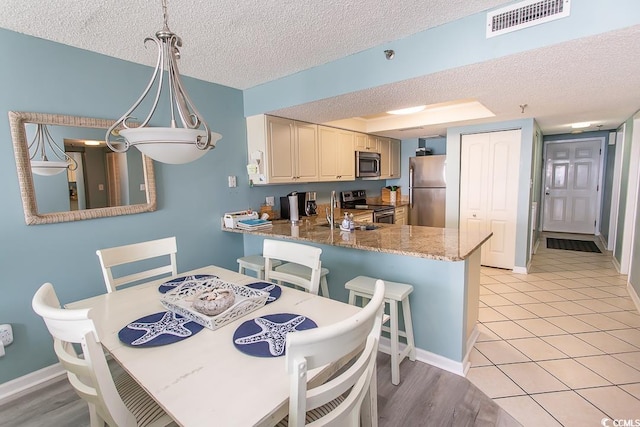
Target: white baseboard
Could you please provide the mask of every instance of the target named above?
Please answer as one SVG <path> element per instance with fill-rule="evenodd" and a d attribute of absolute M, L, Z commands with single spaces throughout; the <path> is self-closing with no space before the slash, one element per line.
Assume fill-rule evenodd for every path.
<path fill-rule="evenodd" d="M 627 282 L 627 289 L 630 296 L 636 307 L 636 309 L 640 314 L 640 298 L 633 287 L 630 282 Z"/>
<path fill-rule="evenodd" d="M 0 405 L 6 403 L 31 391 L 35 388 L 41 387 L 53 382 L 60 380 L 62 376 L 64 376 L 66 372 L 60 363 L 56 363 L 42 369 L 38 370 L 4 383 L 0 385 Z"/>
<path fill-rule="evenodd" d="M 621 271 L 621 266 L 615 257 L 616 256 L 612 256 L 612 262 L 617 272 L 620 273 Z"/>
<path fill-rule="evenodd" d="M 523 267 L 515 266 L 512 271 L 514 272 L 512 273 L 523 274 L 527 274 L 528 272 L 528 267 Z"/>
<path fill-rule="evenodd" d="M 604 249 L 605 247 L 605 250 L 608 250 L 608 241 L 605 240 L 603 235 L 601 234 L 599 234 L 595 237 L 597 237 L 601 244 Z"/>
<path fill-rule="evenodd" d="M 425 363 L 461 376 L 465 376 L 464 362 L 457 362 L 437 354 L 418 348 L 416 348 L 416 360 Z M 390 353 L 390 338 L 382 337 L 379 346 L 381 352 Z M 401 351 L 407 346 L 403 343 L 400 343 L 399 348 Z"/>
<path fill-rule="evenodd" d="M 477 339 L 479 336 L 479 331 L 476 323 L 467 341 L 466 348 L 467 350 L 464 358 L 462 363 L 463 367 L 463 376 L 467 377 L 466 376 L 471 365 L 470 358 L 470 354 L 473 349 Z"/>

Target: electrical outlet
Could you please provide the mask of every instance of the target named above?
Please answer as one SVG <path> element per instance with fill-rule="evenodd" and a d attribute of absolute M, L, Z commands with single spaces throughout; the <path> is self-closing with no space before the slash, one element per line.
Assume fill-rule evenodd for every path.
<path fill-rule="evenodd" d="M 1 341 L 4 346 L 6 346 L 10 345 L 13 341 L 13 337 L 12 328 L 10 324 L 3 324 L 1 325 L 0 326 L 0 343 Z"/>
<path fill-rule="evenodd" d="M 274 206 L 275 204 L 275 197 L 273 196 L 267 196 L 265 200 L 266 200 L 266 205 L 269 206 Z"/>
<path fill-rule="evenodd" d="M 229 188 L 233 188 L 237 186 L 236 176 L 228 176 L 228 186 Z"/>
<path fill-rule="evenodd" d="M 140 191 L 144 191 L 146 190 L 146 186 L 143 182 L 141 185 L 140 183 L 139 189 L 140 187 Z"/>

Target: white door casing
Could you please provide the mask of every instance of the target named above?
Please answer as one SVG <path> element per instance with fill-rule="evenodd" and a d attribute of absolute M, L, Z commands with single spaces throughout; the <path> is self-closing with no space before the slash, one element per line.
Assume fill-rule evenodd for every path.
<path fill-rule="evenodd" d="M 492 232 L 493 236 L 482 247 L 481 265 L 513 269 L 515 262 L 515 254 L 519 168 L 521 137 L 521 130 L 506 131 L 467 135 L 462 135 L 461 148 L 460 208 L 460 231 L 479 232 Z"/>
<path fill-rule="evenodd" d="M 545 146 L 545 165 L 544 213 L 543 231 L 574 233 L 595 234 L 599 208 L 599 197 L 601 161 L 603 138 L 566 141 L 546 141 Z"/>

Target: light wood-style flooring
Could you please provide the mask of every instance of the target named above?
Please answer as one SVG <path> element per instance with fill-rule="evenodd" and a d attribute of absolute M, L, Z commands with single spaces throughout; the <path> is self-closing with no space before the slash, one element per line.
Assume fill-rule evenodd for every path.
<path fill-rule="evenodd" d="M 390 356 L 379 353 L 378 360 L 378 406 L 380 427 L 411 426 L 455 427 L 472 426 L 495 426 L 504 427 L 521 426 L 511 416 L 465 378 L 417 361 L 413 362 L 406 360 L 401 364 L 401 382 L 399 386 L 393 386 L 390 381 Z M 89 416 L 87 406 L 74 392 L 66 378 L 0 406 L 0 427 L 36 427 L 47 426 L 82 427 L 89 426 Z"/>

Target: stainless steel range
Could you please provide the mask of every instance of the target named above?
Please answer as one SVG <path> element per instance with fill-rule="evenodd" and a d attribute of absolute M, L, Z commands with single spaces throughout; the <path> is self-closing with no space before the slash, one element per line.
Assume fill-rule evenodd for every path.
<path fill-rule="evenodd" d="M 395 207 L 391 205 L 377 204 L 367 204 L 366 190 L 354 190 L 352 191 L 345 191 L 340 193 L 340 201 L 342 209 L 369 210 L 373 210 L 373 223 L 386 223 L 393 224 L 395 221 Z"/>

